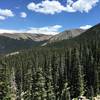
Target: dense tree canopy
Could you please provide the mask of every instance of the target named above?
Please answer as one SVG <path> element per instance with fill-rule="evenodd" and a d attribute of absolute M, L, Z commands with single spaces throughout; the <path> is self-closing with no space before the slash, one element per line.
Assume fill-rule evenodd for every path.
<path fill-rule="evenodd" d="M 11 56 L 6 56 L 0 60 L 0 89 L 1 87 L 0 94 L 0 100 L 13 100 L 12 97 L 15 100 L 69 100 L 73 98 L 77 98 L 79 96 L 86 96 L 87 98 L 91 98 L 91 96 L 97 96 L 100 92 L 100 52 L 98 44 L 97 43 L 95 47 L 93 43 L 90 44 L 92 45 L 82 45 L 78 48 L 65 48 L 61 49 L 41 48 L 36 48 L 28 50 L 24 50 L 22 51 L 18 54 Z"/>

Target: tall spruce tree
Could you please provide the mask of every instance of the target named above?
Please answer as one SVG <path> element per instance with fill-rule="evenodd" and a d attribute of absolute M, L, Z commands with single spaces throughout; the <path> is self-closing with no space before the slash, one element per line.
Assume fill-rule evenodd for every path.
<path fill-rule="evenodd" d="M 0 100 L 7 100 L 11 99 L 10 92 L 11 94 L 10 86 L 10 82 L 9 69 L 6 63 L 1 61 L 0 62 Z"/>
<path fill-rule="evenodd" d="M 84 76 L 82 67 L 83 67 L 80 63 L 79 55 L 79 51 L 76 49 L 73 50 L 73 54 L 72 58 L 73 56 L 72 61 L 72 79 L 71 84 L 72 82 L 71 87 L 72 94 L 75 98 L 76 97 L 84 95 Z"/>
<path fill-rule="evenodd" d="M 45 77 L 43 75 L 42 67 L 41 69 L 40 67 L 36 73 L 35 79 L 35 83 L 32 84 L 35 84 L 35 87 L 33 95 L 34 96 L 33 99 L 36 100 L 46 100 L 47 94 L 45 88 Z"/>
<path fill-rule="evenodd" d="M 51 57 L 49 56 L 50 57 L 46 56 L 44 58 L 45 63 L 44 61 L 44 65 L 45 69 L 44 67 L 45 71 L 44 70 L 45 75 L 46 87 L 47 95 L 46 99 L 49 100 L 55 100 L 55 96 L 53 84 L 52 72 L 51 61 Z M 47 58 L 48 58 L 48 59 L 47 60 Z M 47 68 L 47 66 L 48 66 L 48 67 Z"/>
<path fill-rule="evenodd" d="M 64 88 L 62 89 L 61 98 L 60 100 L 71 100 L 69 89 L 67 81 L 65 84 L 64 82 Z"/>

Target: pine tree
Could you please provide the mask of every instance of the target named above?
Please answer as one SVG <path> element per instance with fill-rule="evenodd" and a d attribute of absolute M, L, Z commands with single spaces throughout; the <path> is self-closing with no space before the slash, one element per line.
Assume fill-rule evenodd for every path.
<path fill-rule="evenodd" d="M 95 95 L 96 97 L 99 93 L 100 95 L 99 84 L 100 84 L 99 80 L 99 76 L 97 70 L 95 70 L 94 75 L 95 75 L 94 80 L 95 78 L 94 83 L 94 87 Z"/>
<path fill-rule="evenodd" d="M 71 100 L 70 94 L 67 82 L 64 84 L 64 88 L 62 89 L 61 98 L 60 100 Z"/>
<path fill-rule="evenodd" d="M 59 76 L 59 66 L 57 56 L 58 55 L 54 52 L 53 52 L 51 60 L 52 74 L 53 80 L 53 84 L 55 95 L 57 100 L 59 100 L 59 96 L 60 94 L 59 89 L 59 85 L 58 85 L 60 77 Z"/>
<path fill-rule="evenodd" d="M 11 86 L 10 89 L 11 87 L 11 92 L 10 97 L 11 95 L 11 100 L 16 100 L 17 98 L 17 90 L 15 78 L 15 71 L 13 67 L 12 67 L 10 79 Z"/>
<path fill-rule="evenodd" d="M 10 94 L 10 87 L 9 74 L 9 70 L 7 65 L 5 65 L 7 64 L 1 61 L 0 64 L 0 100 L 6 100 L 7 98 L 7 100 L 11 99 Z"/>
<path fill-rule="evenodd" d="M 94 90 L 92 86 L 90 86 L 89 95 L 90 100 L 94 100 L 94 97 L 93 99 L 94 95 Z"/>
<path fill-rule="evenodd" d="M 44 60 L 46 61 L 44 63 L 45 69 L 44 73 L 45 72 L 46 86 L 47 95 L 46 99 L 49 100 L 55 100 L 55 96 L 53 84 L 52 71 L 51 64 L 51 60 L 49 56 L 47 61 L 47 57 L 45 55 L 44 59 L 45 58 Z M 47 68 L 47 66 L 48 66 L 48 67 Z"/>
<path fill-rule="evenodd" d="M 72 64 L 72 77 L 71 84 L 72 82 L 71 86 L 71 90 L 74 97 L 76 97 L 84 95 L 84 80 L 83 67 L 80 63 L 79 57 L 79 53 L 78 50 L 74 49 L 73 53 Z"/>
<path fill-rule="evenodd" d="M 45 88 L 45 79 L 43 75 L 42 68 L 39 68 L 37 72 L 35 78 L 36 76 L 35 81 L 36 82 L 32 84 L 35 84 L 35 87 L 33 95 L 34 96 L 33 99 L 36 100 L 46 100 L 47 94 Z"/>

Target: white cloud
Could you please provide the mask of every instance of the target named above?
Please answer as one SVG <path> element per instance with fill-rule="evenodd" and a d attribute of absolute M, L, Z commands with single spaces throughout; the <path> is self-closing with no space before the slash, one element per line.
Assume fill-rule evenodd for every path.
<path fill-rule="evenodd" d="M 99 0 L 78 0 L 74 2 L 73 0 L 67 0 L 66 6 L 62 5 L 59 1 L 53 0 L 52 1 L 48 0 L 45 0 L 41 2 L 36 4 L 37 3 L 32 2 L 27 5 L 27 8 L 32 11 L 38 12 L 46 14 L 53 14 L 63 12 L 61 11 L 68 12 L 74 12 L 78 11 L 83 12 L 89 12 L 96 4 L 97 2 L 98 4 Z"/>
<path fill-rule="evenodd" d="M 24 12 L 21 12 L 20 15 L 22 18 L 26 18 L 27 16 L 28 15 Z"/>
<path fill-rule="evenodd" d="M 4 16 L 0 16 L 0 20 L 5 20 L 6 18 Z"/>
<path fill-rule="evenodd" d="M 66 5 L 66 10 L 64 11 L 69 12 L 75 12 L 77 11 L 70 6 L 71 5 Z"/>
<path fill-rule="evenodd" d="M 73 0 L 67 0 L 67 4 L 69 5 L 73 4 Z"/>
<path fill-rule="evenodd" d="M 47 14 L 52 14 L 59 13 L 65 10 L 65 7 L 62 5 L 61 4 L 59 1 L 52 0 L 54 1 L 44 0 L 46 1 L 42 1 L 41 3 L 36 4 L 33 2 L 32 2 L 29 4 L 27 6 L 28 9 L 33 11 L 42 13 Z"/>
<path fill-rule="evenodd" d="M 0 29 L 0 34 L 7 33 L 13 34 L 14 33 L 24 33 L 24 30 L 16 30 L 4 29 Z"/>
<path fill-rule="evenodd" d="M 80 26 L 80 29 L 84 29 L 84 30 L 88 29 L 92 27 L 91 25 L 87 25 L 83 26 Z"/>
<path fill-rule="evenodd" d="M 63 27 L 59 25 L 53 25 L 55 26 L 51 26 L 38 28 L 31 27 L 28 31 L 27 29 L 27 33 L 39 33 L 46 34 L 51 35 L 49 34 L 54 35 L 59 33 L 59 29 Z"/>
<path fill-rule="evenodd" d="M 0 15 L 7 17 L 13 17 L 14 15 L 12 11 L 8 9 L 0 9 Z"/>
<path fill-rule="evenodd" d="M 96 4 L 97 2 L 98 4 L 99 0 L 77 0 L 77 1 L 71 4 L 70 6 L 74 9 L 77 11 L 84 12 L 89 12 Z M 72 5 L 73 6 L 71 6 L 71 5 Z"/>
<path fill-rule="evenodd" d="M 0 9 L 0 20 L 4 20 L 8 17 L 13 17 L 14 15 L 12 11 L 8 9 Z"/>
<path fill-rule="evenodd" d="M 0 33 L 2 34 L 3 33 L 11 33 L 9 34 L 18 33 L 29 33 L 40 34 L 53 35 L 58 34 L 59 33 L 59 29 L 63 27 L 59 25 L 55 25 L 53 26 L 42 27 L 38 28 L 32 27 L 28 29 L 24 30 L 10 30 L 4 29 L 0 29 Z"/>

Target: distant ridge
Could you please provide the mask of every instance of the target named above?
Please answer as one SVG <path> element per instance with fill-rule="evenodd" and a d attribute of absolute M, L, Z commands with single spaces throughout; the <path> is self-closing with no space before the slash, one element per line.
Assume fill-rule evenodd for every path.
<path fill-rule="evenodd" d="M 77 36 L 84 32 L 85 32 L 85 30 L 79 29 L 70 29 L 72 30 L 67 30 L 60 33 L 52 37 L 48 40 L 48 43 L 56 42 L 59 41 L 69 39 Z"/>
<path fill-rule="evenodd" d="M 47 42 L 48 39 L 51 38 L 51 35 L 38 34 L 34 34 L 22 33 L 16 33 L 12 34 L 6 33 L 2 33 L 4 34 L 0 34 L 0 54 L 11 53 L 11 52 L 15 52 L 19 50 L 30 48 L 39 46 L 46 42 Z"/>
<path fill-rule="evenodd" d="M 19 50 L 30 48 L 37 47 L 42 47 L 40 46 L 46 47 L 44 46 L 49 47 L 61 47 L 59 48 L 66 47 L 76 47 L 80 45 L 81 44 L 85 44 L 83 43 L 89 44 L 90 42 L 95 40 L 96 41 L 100 41 L 100 23 L 87 30 L 77 29 L 68 30 L 60 33 L 54 36 L 41 34 L 36 34 L 20 33 L 16 33 L 12 34 L 6 33 L 0 34 L 0 54 L 7 53 L 15 52 Z"/>
<path fill-rule="evenodd" d="M 100 41 L 100 23 L 96 25 L 89 29 L 84 32 L 83 31 L 80 35 L 67 39 L 65 39 L 61 41 L 56 41 L 51 43 L 50 41 L 47 45 L 49 47 L 73 47 L 74 46 L 75 47 L 79 45 L 80 44 L 84 44 L 86 41 L 86 45 L 87 44 L 94 40 L 96 41 Z"/>
<path fill-rule="evenodd" d="M 16 33 L 12 34 L 8 33 L 3 33 L 1 34 L 0 35 L 1 36 L 3 36 L 8 37 L 14 39 L 20 40 L 21 39 L 32 39 L 34 41 L 42 41 L 47 40 L 52 37 L 52 35 L 38 34 L 24 33 Z"/>

